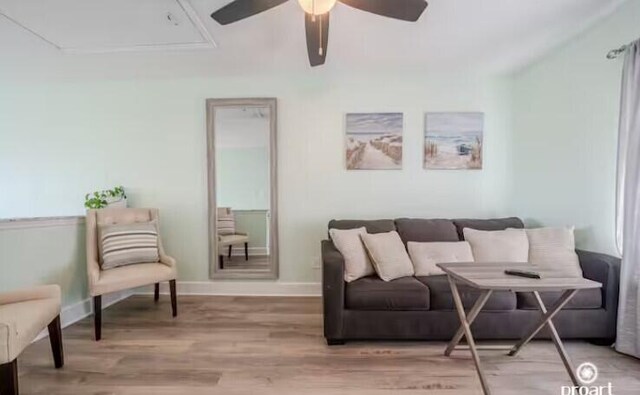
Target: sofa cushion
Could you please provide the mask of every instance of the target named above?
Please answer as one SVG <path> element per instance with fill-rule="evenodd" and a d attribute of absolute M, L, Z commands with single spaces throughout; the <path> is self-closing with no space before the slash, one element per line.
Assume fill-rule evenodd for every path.
<path fill-rule="evenodd" d="M 464 240 L 463 228 L 469 228 L 479 230 L 491 231 L 496 230 L 503 230 L 509 228 L 524 228 L 524 224 L 521 219 L 514 217 L 508 217 L 510 218 L 487 219 L 454 219 L 453 222 L 456 228 L 459 240 Z"/>
<path fill-rule="evenodd" d="M 431 310 L 454 310 L 455 308 L 447 276 L 442 275 L 437 276 L 415 277 L 429 288 Z M 516 296 L 513 292 L 507 291 L 494 291 L 483 308 L 483 311 L 507 311 L 516 309 Z M 457 283 L 458 289 L 465 309 L 469 309 L 473 306 L 480 295 L 480 291 L 463 284 Z"/>
<path fill-rule="evenodd" d="M 430 304 L 430 297 L 428 288 L 414 277 L 405 277 L 386 282 L 375 276 L 369 276 L 354 281 L 345 285 L 346 308 L 357 310 L 429 310 Z"/>
<path fill-rule="evenodd" d="M 395 225 L 399 234 L 405 245 L 409 242 L 440 242 L 459 241 L 455 225 L 451 220 L 445 219 L 417 219 L 401 218 L 395 220 Z"/>
<path fill-rule="evenodd" d="M 365 227 L 368 233 L 372 234 L 388 232 L 397 230 L 393 220 L 381 219 L 383 220 L 330 220 L 328 227 L 330 229 L 354 229 L 362 227 Z"/>
<path fill-rule="evenodd" d="M 602 298 L 602 293 L 601 289 L 585 289 L 579 291 L 562 309 L 598 309 L 603 307 Z M 517 293 L 517 305 L 518 309 L 523 309 L 527 310 L 532 309 L 538 309 L 536 302 L 532 293 Z M 540 295 L 547 309 L 550 309 L 560 297 L 563 292 L 557 291 L 551 292 L 541 292 Z"/>

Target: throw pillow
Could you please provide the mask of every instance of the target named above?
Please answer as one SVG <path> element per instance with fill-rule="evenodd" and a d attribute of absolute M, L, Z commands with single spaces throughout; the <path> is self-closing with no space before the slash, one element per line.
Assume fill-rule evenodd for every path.
<path fill-rule="evenodd" d="M 578 257 L 575 251 L 575 246 L 574 227 L 569 228 L 547 228 L 527 229 L 526 233 L 528 237 L 529 245 L 529 261 L 533 264 L 538 265 L 543 268 L 557 270 L 571 277 L 582 277 L 582 272 Z"/>
<path fill-rule="evenodd" d="M 471 245 L 472 252 L 476 262 L 528 262 L 529 254 L 529 244 L 526 231 L 523 229 L 509 229 L 497 231 L 486 231 L 476 230 L 469 228 L 464 228 L 463 231 L 465 240 Z"/>
<path fill-rule="evenodd" d="M 390 281 L 402 277 L 413 276 L 414 272 L 413 266 L 401 239 L 396 231 L 374 234 L 362 234 L 361 237 L 375 269 L 379 277 L 385 281 Z"/>
<path fill-rule="evenodd" d="M 465 241 L 461 242 L 408 242 L 408 248 L 409 254 L 414 267 L 415 275 L 420 276 L 441 275 L 445 273 L 435 265 L 439 263 L 460 262 L 473 262 L 474 260 L 470 244 Z"/>
<path fill-rule="evenodd" d="M 157 227 L 155 221 L 150 222 L 126 224 L 103 225 L 99 227 L 101 254 L 100 258 L 102 270 L 106 270 L 122 266 L 138 263 L 159 262 L 158 241 L 158 236 Z"/>
<path fill-rule="evenodd" d="M 374 269 L 366 252 L 360 235 L 367 233 L 366 228 L 361 226 L 361 228 L 344 230 L 336 229 L 330 229 L 329 232 L 331 238 L 338 251 L 343 255 L 345 263 L 344 279 L 347 283 L 363 277 L 375 274 Z"/>

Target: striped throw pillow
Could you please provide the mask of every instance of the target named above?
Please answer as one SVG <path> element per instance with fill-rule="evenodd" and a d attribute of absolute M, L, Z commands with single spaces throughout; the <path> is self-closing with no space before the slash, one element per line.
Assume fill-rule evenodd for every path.
<path fill-rule="evenodd" d="M 217 208 L 217 230 L 219 235 L 232 235 L 236 233 L 235 226 L 235 220 L 234 215 L 231 208 Z"/>
<path fill-rule="evenodd" d="M 140 263 L 159 262 L 158 243 L 158 234 L 155 220 L 150 222 L 127 224 L 104 225 L 100 226 L 101 268 L 105 270 L 132 264 Z"/>

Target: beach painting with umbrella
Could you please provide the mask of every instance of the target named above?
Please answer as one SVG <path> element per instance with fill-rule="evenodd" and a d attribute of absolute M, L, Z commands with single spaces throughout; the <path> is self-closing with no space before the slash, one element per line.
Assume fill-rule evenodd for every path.
<path fill-rule="evenodd" d="M 456 170 L 463 169 L 482 169 L 483 161 L 483 144 L 484 114 L 479 112 L 430 112 L 425 114 L 424 131 L 424 169 L 433 169 Z"/>
<path fill-rule="evenodd" d="M 346 165 L 348 170 L 368 170 L 372 169 L 389 170 L 402 169 L 403 145 L 403 113 L 347 113 L 346 118 Z"/>

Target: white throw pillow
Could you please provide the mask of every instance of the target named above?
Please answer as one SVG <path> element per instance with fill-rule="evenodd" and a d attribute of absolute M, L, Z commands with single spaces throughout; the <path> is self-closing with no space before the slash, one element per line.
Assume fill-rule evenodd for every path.
<path fill-rule="evenodd" d="M 469 228 L 464 228 L 463 231 L 465 240 L 468 241 L 471 246 L 475 262 L 528 262 L 529 254 L 529 244 L 527 234 L 524 229 L 509 229 L 497 231 L 486 231 L 476 230 Z"/>
<path fill-rule="evenodd" d="M 582 277 L 582 272 L 578 256 L 575 251 L 575 246 L 574 228 L 548 228 L 526 229 L 529 242 L 529 261 L 533 264 L 538 265 L 543 268 L 551 269 L 560 271 L 571 277 Z"/>
<path fill-rule="evenodd" d="M 330 229 L 329 232 L 331 239 L 338 250 L 343 255 L 345 263 L 344 279 L 347 283 L 363 277 L 375 274 L 375 271 L 371 263 L 363 244 L 362 240 L 360 236 L 367 233 L 366 228 L 361 226 L 361 228 L 344 230 L 336 229 Z"/>
<path fill-rule="evenodd" d="M 435 265 L 439 263 L 462 262 L 473 262 L 474 260 L 470 244 L 465 241 L 460 242 L 408 242 L 408 248 L 409 254 L 414 267 L 415 275 L 420 276 L 440 275 L 445 273 Z"/>
<path fill-rule="evenodd" d="M 374 234 L 362 234 L 361 236 L 367 251 L 371 259 L 376 272 L 381 279 L 385 281 L 390 281 L 402 277 L 413 276 L 414 272 L 413 266 L 402 241 L 399 235 L 395 230 L 391 232 Z"/>

